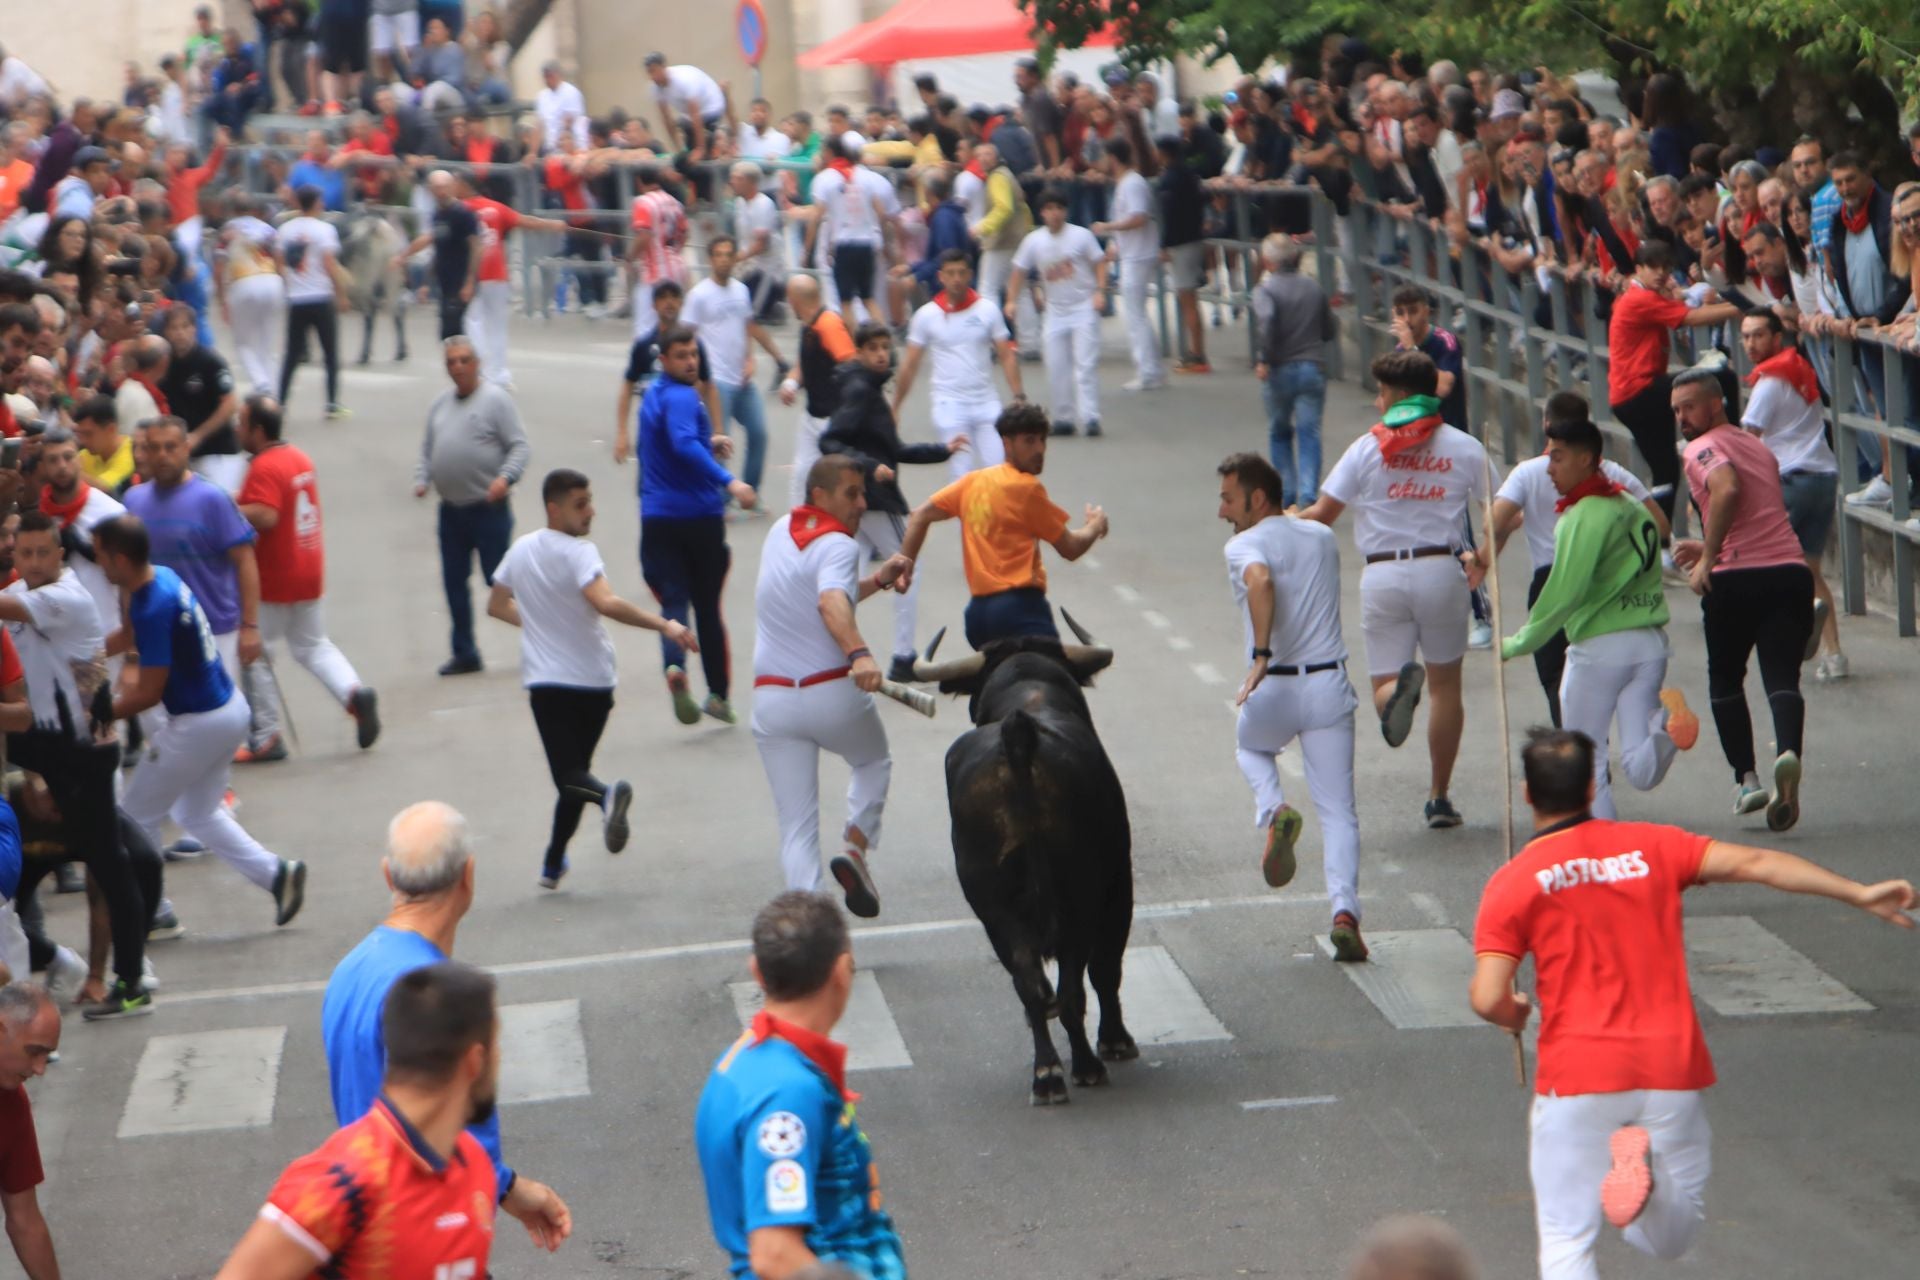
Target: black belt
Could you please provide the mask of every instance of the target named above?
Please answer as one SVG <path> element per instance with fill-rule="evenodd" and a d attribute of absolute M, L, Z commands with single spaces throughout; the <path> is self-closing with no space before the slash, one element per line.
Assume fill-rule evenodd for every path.
<path fill-rule="evenodd" d="M 1307 675 L 1342 668 L 1344 660 L 1330 661 L 1299 666 L 1287 664 L 1269 666 L 1266 673 L 1270 675 L 1287 676 Z"/>
<path fill-rule="evenodd" d="M 1411 548 L 1368 554 L 1363 558 L 1366 564 L 1388 561 L 1408 560 L 1438 556 L 1452 556 L 1456 554 L 1451 547 L 1439 545 L 1426 545 Z"/>

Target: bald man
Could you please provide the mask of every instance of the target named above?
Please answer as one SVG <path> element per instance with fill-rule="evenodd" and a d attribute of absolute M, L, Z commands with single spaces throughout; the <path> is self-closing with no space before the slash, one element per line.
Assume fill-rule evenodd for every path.
<path fill-rule="evenodd" d="M 793 467 L 790 479 L 790 507 L 804 503 L 806 479 L 813 464 L 820 458 L 818 440 L 839 402 L 837 367 L 855 356 L 854 343 L 839 313 L 825 308 L 819 283 L 812 275 L 794 274 L 787 282 L 787 301 L 800 328 L 798 355 L 779 390 L 782 405 L 793 405 L 804 396 L 804 402 L 796 428 Z"/>
<path fill-rule="evenodd" d="M 463 334 L 465 312 L 477 289 L 478 270 L 486 250 L 480 222 L 474 211 L 461 201 L 453 175 L 445 170 L 434 170 L 427 179 L 434 206 L 430 229 L 421 232 L 395 260 L 395 267 L 403 270 L 406 259 L 432 245 L 434 252 L 432 269 L 440 303 L 440 340 Z"/>

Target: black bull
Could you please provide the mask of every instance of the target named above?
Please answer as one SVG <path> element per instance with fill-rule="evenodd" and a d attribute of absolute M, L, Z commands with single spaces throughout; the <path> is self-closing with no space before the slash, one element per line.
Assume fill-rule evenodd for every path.
<path fill-rule="evenodd" d="M 1057 1015 L 1070 1040 L 1072 1080 L 1078 1086 L 1106 1084 L 1105 1060 L 1133 1060 L 1139 1052 L 1122 1019 L 1119 992 L 1132 912 L 1130 832 L 1123 789 L 1096 733 L 1081 685 L 1112 660 L 1107 649 L 1033 637 L 992 642 L 980 653 L 948 663 L 916 663 L 916 676 L 971 695 L 970 715 L 976 726 L 953 743 L 945 759 L 954 852 L 959 882 L 1022 1001 L 1035 1042 L 1031 1100 L 1036 1106 L 1068 1102 L 1067 1085 L 1047 1022 Z M 1090 979 L 1101 1009 L 1097 1042 L 1087 1039 L 1085 977 Z M 1058 961 L 1058 994 L 1042 967 L 1050 957 Z"/>

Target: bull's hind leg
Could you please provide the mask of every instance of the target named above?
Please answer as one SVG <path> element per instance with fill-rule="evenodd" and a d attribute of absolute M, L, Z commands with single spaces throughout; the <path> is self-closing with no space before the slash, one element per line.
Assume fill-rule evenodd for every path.
<path fill-rule="evenodd" d="M 1060 1019 L 1070 1041 L 1072 1083 L 1082 1086 L 1098 1086 L 1108 1083 L 1106 1068 L 1087 1039 L 1085 1024 L 1087 1005 L 1085 978 L 1087 963 L 1084 953 L 1069 953 L 1063 950 L 1059 958 L 1059 983 Z"/>
<path fill-rule="evenodd" d="M 1030 1101 L 1035 1106 L 1062 1104 L 1069 1101 L 1064 1071 L 1050 1034 L 1049 1021 L 1059 1013 L 1059 1002 L 1042 966 L 1039 948 L 1024 940 L 1016 941 L 1006 936 L 1001 929 L 987 924 L 986 930 L 997 956 L 1008 972 L 1027 1016 L 1034 1042 L 1034 1059 Z"/>
<path fill-rule="evenodd" d="M 408 307 L 406 291 L 402 289 L 399 293 L 395 302 L 393 314 L 397 345 L 395 358 L 396 362 L 404 362 L 409 358 L 405 322 Z"/>
<path fill-rule="evenodd" d="M 1118 939 L 1103 939 L 1089 966 L 1091 982 L 1100 1006 L 1100 1019 L 1097 1041 L 1098 1057 L 1111 1061 L 1129 1061 L 1139 1057 L 1138 1047 L 1123 1023 L 1119 994 L 1125 938 L 1123 933 Z"/>
<path fill-rule="evenodd" d="M 376 317 L 379 306 L 377 296 L 370 308 L 362 312 L 363 326 L 363 342 L 356 364 L 362 366 L 369 364 Z"/>

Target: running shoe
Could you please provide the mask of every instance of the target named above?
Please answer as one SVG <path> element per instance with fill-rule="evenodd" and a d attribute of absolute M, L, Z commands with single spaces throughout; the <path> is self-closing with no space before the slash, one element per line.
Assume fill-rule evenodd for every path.
<path fill-rule="evenodd" d="M 1070 437 L 1077 434 L 1077 429 L 1074 423 L 1064 420 L 1055 420 L 1051 425 L 1050 434 L 1055 437 Z"/>
<path fill-rule="evenodd" d="M 279 762 L 287 759 L 289 754 L 283 737 L 276 733 L 271 736 L 267 742 L 258 747 L 243 745 L 235 752 L 232 763 L 241 764 Z"/>
<path fill-rule="evenodd" d="M 632 787 L 627 781 L 615 781 L 609 789 L 604 802 L 605 818 L 603 834 L 606 848 L 611 853 L 618 854 L 626 847 L 630 834 L 628 811 L 633 795 Z"/>
<path fill-rule="evenodd" d="M 1368 960 L 1369 951 L 1361 935 L 1358 920 L 1351 912 L 1341 911 L 1334 916 L 1330 936 L 1336 962 L 1345 963 L 1357 963 Z"/>
<path fill-rule="evenodd" d="M 1282 805 L 1275 813 L 1269 827 L 1261 868 L 1266 884 L 1273 888 L 1280 888 L 1290 883 L 1297 870 L 1295 847 L 1303 829 L 1304 821 L 1302 815 L 1290 806 Z"/>
<path fill-rule="evenodd" d="M 155 942 L 173 940 L 185 935 L 185 931 L 170 900 L 163 897 L 151 920 L 147 935 L 147 942 Z"/>
<path fill-rule="evenodd" d="M 283 926 L 291 922 L 298 914 L 304 901 L 304 891 L 307 873 L 306 864 L 300 860 L 281 859 L 280 867 L 273 884 L 272 891 L 276 906 L 276 926 Z"/>
<path fill-rule="evenodd" d="M 447 677 L 478 673 L 484 669 L 483 660 L 476 655 L 472 657 L 452 657 L 437 669 L 438 676 Z"/>
<path fill-rule="evenodd" d="M 1159 390 L 1165 388 L 1167 384 L 1164 378 L 1158 380 L 1148 381 L 1140 378 L 1136 378 L 1123 383 L 1122 390 L 1129 392 L 1139 392 Z"/>
<path fill-rule="evenodd" d="M 124 982 L 116 981 L 104 1000 L 85 1006 L 82 1011 L 83 1019 L 89 1022 L 122 1019 L 145 1016 L 153 1012 L 153 999 L 146 991 L 130 989 Z"/>
<path fill-rule="evenodd" d="M 725 724 L 732 725 L 737 723 L 737 715 L 727 700 L 715 694 L 710 694 L 701 707 L 702 713 Z"/>
<path fill-rule="evenodd" d="M 1816 657 L 1831 610 L 1827 601 L 1823 599 L 1815 599 L 1813 606 L 1813 624 L 1803 654 L 1803 662 L 1811 661 Z"/>
<path fill-rule="evenodd" d="M 1844 500 L 1847 505 L 1859 507 L 1890 508 L 1893 500 L 1893 492 L 1890 484 L 1885 477 L 1876 474 L 1863 488 L 1847 495 Z"/>
<path fill-rule="evenodd" d="M 1844 653 L 1835 652 L 1826 656 L 1816 665 L 1815 678 L 1821 682 L 1831 682 L 1847 679 L 1850 675 L 1850 664 Z"/>
<path fill-rule="evenodd" d="M 684 669 L 677 665 L 666 668 L 666 682 L 671 697 L 675 717 L 683 726 L 697 723 L 700 717 L 700 708 L 690 692 L 688 678 Z"/>
<path fill-rule="evenodd" d="M 71 1001 L 81 991 L 89 975 L 89 969 L 85 960 L 69 947 L 60 944 L 46 967 L 46 987 L 57 1001 Z"/>
<path fill-rule="evenodd" d="M 337 402 L 327 404 L 324 416 L 327 421 L 339 421 L 351 417 L 353 413 L 351 409 Z M 396 355 L 396 359 L 404 359 L 404 355 Z"/>
<path fill-rule="evenodd" d="M 1698 717 L 1687 705 L 1681 690 L 1676 687 L 1669 687 L 1661 691 L 1660 701 L 1667 713 L 1665 731 L 1678 750 L 1685 751 L 1691 749 L 1697 741 L 1700 728 Z"/>
<path fill-rule="evenodd" d="M 570 869 L 570 860 L 564 858 L 558 870 L 549 870 L 544 868 L 537 882 L 542 889 L 549 890 L 557 889 L 561 881 Z"/>
<path fill-rule="evenodd" d="M 1490 623 L 1475 618 L 1470 624 L 1468 646 L 1472 650 L 1486 650 L 1492 648 L 1493 634 Z"/>
<path fill-rule="evenodd" d="M 1766 808 L 1766 818 L 1768 829 L 1773 832 L 1784 832 L 1796 825 L 1800 814 L 1798 796 L 1802 767 L 1796 753 L 1787 750 L 1779 755 L 1773 767 L 1774 789 Z"/>
<path fill-rule="evenodd" d="M 348 712 L 355 719 L 357 728 L 357 744 L 360 749 L 370 748 L 378 739 L 381 729 L 381 722 L 379 717 L 377 692 L 370 687 L 360 686 L 353 691 L 348 700 Z"/>
<path fill-rule="evenodd" d="M 1614 1227 L 1623 1229 L 1635 1221 L 1645 1209 L 1653 1190 L 1653 1177 L 1650 1160 L 1650 1134 L 1641 1126 L 1626 1126 L 1615 1131 L 1609 1141 L 1612 1165 L 1602 1182 L 1600 1196 L 1604 1216 Z"/>
<path fill-rule="evenodd" d="M 1425 805 L 1424 810 L 1425 821 L 1430 829 L 1442 829 L 1456 827 L 1462 824 L 1463 818 L 1451 803 L 1448 797 L 1442 796 L 1430 799 Z"/>
<path fill-rule="evenodd" d="M 1085 425 L 1084 434 L 1089 438 L 1099 438 L 1104 434 L 1098 419 L 1089 419 Z"/>
<path fill-rule="evenodd" d="M 1735 815 L 1743 815 L 1750 814 L 1766 807 L 1770 801 L 1767 791 L 1760 786 L 1757 775 L 1751 771 L 1736 785 Z"/>
<path fill-rule="evenodd" d="M 140 983 L 142 990 L 150 994 L 159 990 L 161 985 L 150 956 L 142 955 L 142 975 Z"/>
<path fill-rule="evenodd" d="M 857 849 L 849 848 L 831 860 L 828 869 L 844 891 L 846 907 L 853 915 L 864 918 L 877 917 L 880 909 L 878 893 L 861 853 Z"/>
<path fill-rule="evenodd" d="M 1419 704 L 1424 683 L 1424 669 L 1417 663 L 1410 662 L 1401 667 L 1396 684 L 1380 716 L 1383 737 L 1390 747 L 1398 747 L 1405 741 L 1411 729 L 1414 712 Z"/>
<path fill-rule="evenodd" d="M 1181 374 L 1200 375 L 1207 375 L 1213 372 L 1211 364 L 1204 360 L 1186 360 L 1174 365 L 1174 371 Z"/>

